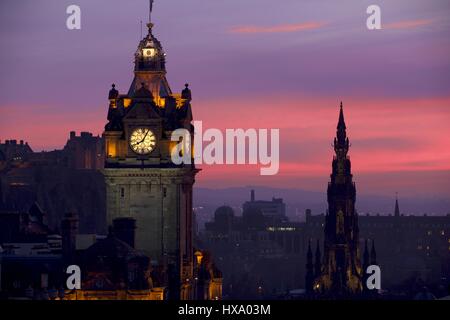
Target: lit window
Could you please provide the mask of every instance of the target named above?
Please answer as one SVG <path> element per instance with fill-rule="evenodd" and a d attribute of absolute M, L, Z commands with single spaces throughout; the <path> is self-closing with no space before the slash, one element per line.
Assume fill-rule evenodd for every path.
<path fill-rule="evenodd" d="M 427 233 L 428 235 L 432 235 L 432 231 L 430 229 Z"/>

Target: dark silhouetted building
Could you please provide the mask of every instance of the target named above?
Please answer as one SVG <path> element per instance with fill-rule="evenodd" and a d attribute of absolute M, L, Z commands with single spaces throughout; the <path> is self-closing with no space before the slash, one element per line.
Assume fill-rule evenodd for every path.
<path fill-rule="evenodd" d="M 73 131 L 63 150 L 34 152 L 27 143 L 8 140 L 0 146 L 0 169 L 0 210 L 26 212 L 36 202 L 46 213 L 46 224 L 53 229 L 58 229 L 63 218 L 63 213 L 69 208 L 74 208 L 79 214 L 81 231 L 93 233 L 98 232 L 106 233 L 105 208 L 104 198 L 105 192 L 103 176 L 98 170 L 103 167 L 103 140 L 99 137 L 94 137 L 89 133 L 84 132 L 79 137 Z"/>
<path fill-rule="evenodd" d="M 285 204 L 281 198 L 274 198 L 270 201 L 260 200 L 256 200 L 255 195 L 255 190 L 251 190 L 251 194 L 250 201 L 245 202 L 243 205 L 243 211 L 246 212 L 256 211 L 254 210 L 260 211 L 263 216 L 272 218 L 273 221 L 281 221 L 286 220 L 286 208 Z"/>
<path fill-rule="evenodd" d="M 81 132 L 79 137 L 74 131 L 70 131 L 70 138 L 67 142 L 63 150 L 64 154 L 67 159 L 67 164 L 69 168 L 78 169 L 88 169 L 99 170 L 103 168 L 104 164 L 104 145 L 103 140 L 100 136 L 95 137 L 90 132 Z"/>
<path fill-rule="evenodd" d="M 234 210 L 228 206 L 221 206 L 215 211 L 214 220 L 206 223 L 204 231 L 200 232 L 198 239 L 200 245 L 213 253 L 217 264 L 224 277 L 223 281 L 224 295 L 231 299 L 251 299 L 272 298 L 285 295 L 289 290 L 297 287 L 302 281 L 302 276 L 304 271 L 303 260 L 304 250 L 303 223 L 290 221 L 282 214 L 284 206 L 282 199 L 277 199 L 273 201 L 255 201 L 253 191 L 250 202 L 243 203 L 243 215 L 235 215 Z M 280 210 L 275 214 L 262 214 L 268 207 L 275 211 Z"/>
<path fill-rule="evenodd" d="M 324 241 L 324 251 L 321 274 L 314 282 L 314 290 L 322 294 L 341 297 L 354 294 L 360 294 L 362 290 L 362 272 L 359 253 L 359 237 L 358 216 L 355 209 L 356 189 L 352 177 L 350 160 L 347 155 L 349 150 L 349 140 L 346 134 L 346 125 L 344 119 L 343 108 L 341 103 L 336 136 L 334 140 L 334 147 L 335 155 L 332 162 L 331 180 L 328 185 L 327 197 L 328 201 L 328 211 L 325 218 Z"/>

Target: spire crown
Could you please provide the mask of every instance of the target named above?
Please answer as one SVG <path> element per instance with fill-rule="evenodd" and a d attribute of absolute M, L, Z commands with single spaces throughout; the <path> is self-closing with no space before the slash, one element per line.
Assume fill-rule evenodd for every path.
<path fill-rule="evenodd" d="M 161 44 L 156 37 L 152 34 L 152 29 L 154 25 L 151 21 L 151 14 L 153 5 L 153 1 L 150 1 L 149 22 L 146 24 L 148 29 L 148 33 L 140 42 L 138 46 L 137 50 L 135 54 L 135 71 L 146 71 L 165 72 L 165 54 Z"/>
<path fill-rule="evenodd" d="M 345 120 L 344 121 L 343 105 L 341 101 L 340 106 L 339 120 L 338 122 L 337 129 L 344 129 L 345 131 L 346 127 Z"/>
<path fill-rule="evenodd" d="M 349 139 L 347 138 L 346 131 L 346 126 L 344 118 L 343 107 L 342 101 L 340 104 L 339 118 L 337 126 L 336 137 L 334 140 L 334 148 L 336 152 L 337 155 L 342 154 L 340 155 L 346 156 L 347 153 L 349 148 Z"/>
<path fill-rule="evenodd" d="M 396 197 L 395 208 L 395 216 L 398 216 L 396 217 L 400 216 L 400 213 L 398 199 L 398 193 L 396 193 Z"/>

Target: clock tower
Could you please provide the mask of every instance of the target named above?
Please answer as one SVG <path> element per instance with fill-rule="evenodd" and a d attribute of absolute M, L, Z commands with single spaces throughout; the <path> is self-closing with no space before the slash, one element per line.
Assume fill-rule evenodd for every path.
<path fill-rule="evenodd" d="M 171 135 L 174 130 L 181 128 L 189 130 L 193 138 L 191 103 L 191 92 L 187 84 L 181 94 L 172 93 L 166 78 L 165 55 L 161 44 L 152 33 L 153 24 L 148 22 L 148 33 L 140 42 L 134 57 L 134 78 L 127 93 L 121 95 L 113 83 L 109 96 L 108 120 L 103 135 L 105 142 L 105 167 L 103 171 L 106 184 L 106 200 L 107 222 L 110 226 L 115 218 L 130 217 L 136 219 L 136 232 L 135 247 L 148 255 L 152 259 L 152 264 L 168 270 L 169 283 L 180 283 L 180 279 L 192 279 L 193 269 L 193 259 L 192 192 L 195 176 L 198 171 L 193 165 L 175 165 L 171 160 L 171 153 L 178 142 L 171 142 Z"/>

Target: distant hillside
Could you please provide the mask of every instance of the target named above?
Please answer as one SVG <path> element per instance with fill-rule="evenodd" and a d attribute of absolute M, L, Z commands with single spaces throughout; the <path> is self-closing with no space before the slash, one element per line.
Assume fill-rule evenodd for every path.
<path fill-rule="evenodd" d="M 247 186 L 219 189 L 195 188 L 194 193 L 194 207 L 204 207 L 202 211 L 206 214 L 212 214 L 216 207 L 225 204 L 234 207 L 236 211 L 240 208 L 242 204 L 250 198 L 250 190 L 255 189 L 256 195 L 256 199 L 263 200 L 269 200 L 273 197 L 278 197 L 283 198 L 287 206 L 287 211 L 289 216 L 302 218 L 306 208 L 312 209 L 313 214 L 324 213 L 327 207 L 326 196 L 326 192 L 316 192 L 297 189 L 286 189 L 261 186 L 253 187 Z M 429 215 L 444 215 L 450 212 L 450 199 L 440 198 L 400 198 L 399 201 L 401 213 L 407 215 L 411 214 L 418 215 L 428 214 Z M 357 194 L 356 208 L 360 214 L 368 213 L 392 214 L 394 210 L 395 198 L 393 197 L 364 195 Z"/>

